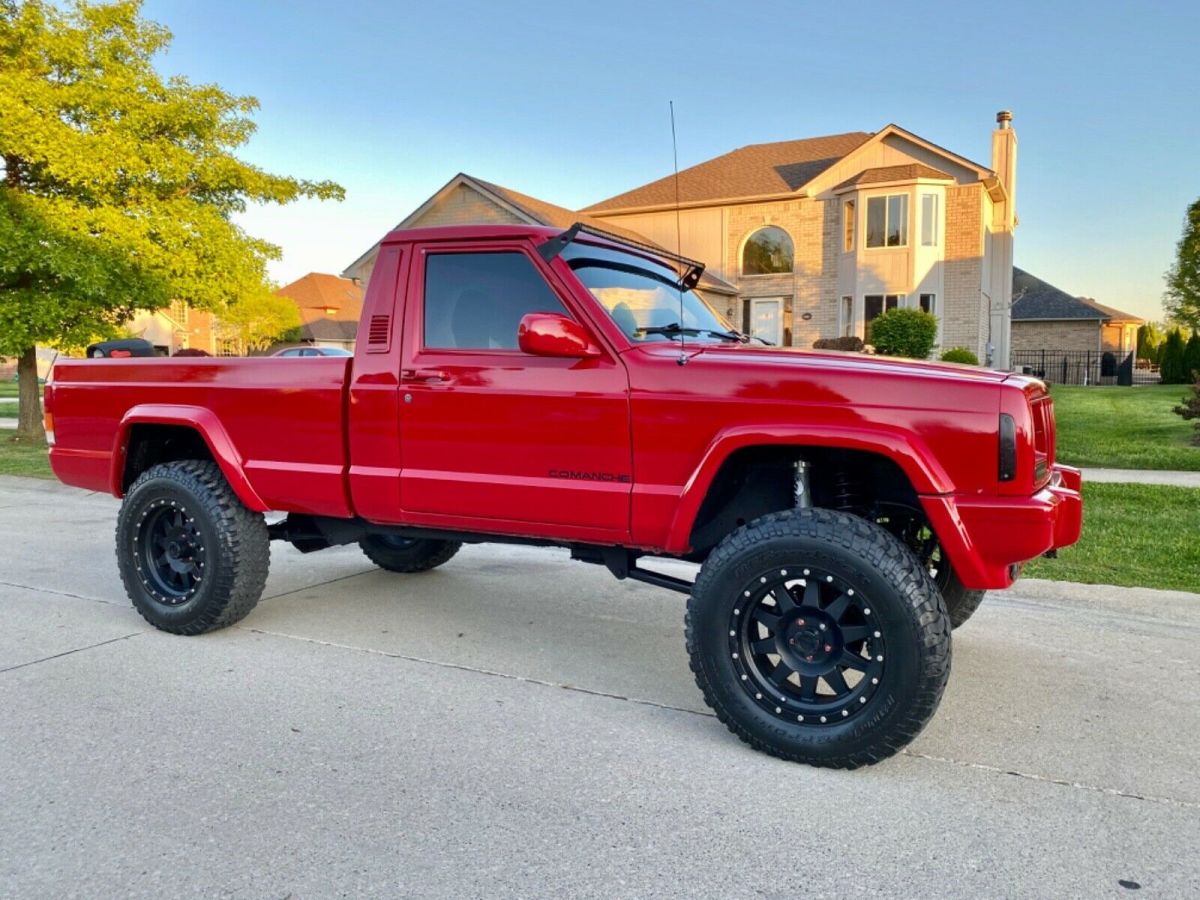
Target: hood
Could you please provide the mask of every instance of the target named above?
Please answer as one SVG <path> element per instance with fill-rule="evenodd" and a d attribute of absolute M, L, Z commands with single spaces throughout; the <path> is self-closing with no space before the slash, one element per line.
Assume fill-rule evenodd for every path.
<path fill-rule="evenodd" d="M 749 367 L 786 367 L 790 369 L 819 369 L 824 371 L 943 379 L 958 382 L 990 383 L 997 384 L 1010 379 L 1010 373 L 964 364 L 924 361 L 848 352 L 727 343 L 713 344 L 687 344 L 687 355 L 691 358 L 701 355 L 725 360 Z M 678 342 L 662 343 L 641 344 L 644 351 L 677 357 L 680 349 Z"/>

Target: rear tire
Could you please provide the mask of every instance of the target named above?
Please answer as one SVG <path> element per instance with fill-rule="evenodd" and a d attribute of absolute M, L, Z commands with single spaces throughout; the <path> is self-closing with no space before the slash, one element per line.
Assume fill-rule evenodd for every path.
<path fill-rule="evenodd" d="M 957 629 L 967 621 L 976 611 L 984 598 L 986 590 L 969 590 L 964 587 L 951 567 L 946 562 L 947 577 L 938 579 L 939 588 L 946 606 L 952 629 Z"/>
<path fill-rule="evenodd" d="M 723 539 L 705 562 L 689 600 L 685 623 L 691 668 L 709 706 L 734 734 L 756 749 L 787 760 L 828 767 L 851 768 L 876 763 L 898 752 L 920 732 L 936 710 L 949 675 L 951 654 L 950 626 L 944 603 L 925 569 L 904 545 L 882 527 L 855 516 L 826 509 L 804 509 L 775 513 L 755 520 Z"/>
<path fill-rule="evenodd" d="M 413 573 L 431 570 L 450 560 L 463 545 L 459 542 L 430 539 L 412 539 L 386 534 L 372 534 L 361 540 L 359 544 L 365 555 L 376 565 L 389 571 L 400 573 Z"/>
<path fill-rule="evenodd" d="M 156 465 L 141 474 L 129 488 L 117 518 L 116 553 L 122 581 L 135 608 L 154 627 L 173 634 L 196 635 L 231 625 L 245 617 L 259 601 L 266 582 L 269 564 L 269 536 L 263 516 L 244 507 L 213 461 L 185 460 Z"/>

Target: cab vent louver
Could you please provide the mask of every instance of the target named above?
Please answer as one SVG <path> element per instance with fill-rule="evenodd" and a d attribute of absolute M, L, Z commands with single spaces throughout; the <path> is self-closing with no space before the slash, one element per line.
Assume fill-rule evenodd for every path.
<path fill-rule="evenodd" d="M 390 315 L 375 315 L 370 318 L 368 333 L 368 346 L 372 352 L 387 352 L 390 334 Z"/>

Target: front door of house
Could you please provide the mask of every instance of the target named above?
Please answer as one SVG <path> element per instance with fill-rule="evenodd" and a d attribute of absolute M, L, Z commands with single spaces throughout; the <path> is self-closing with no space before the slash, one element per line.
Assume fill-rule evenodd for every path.
<path fill-rule="evenodd" d="M 753 298 L 750 305 L 750 325 L 749 329 L 751 336 L 762 339 L 773 345 L 783 345 L 783 298 Z"/>

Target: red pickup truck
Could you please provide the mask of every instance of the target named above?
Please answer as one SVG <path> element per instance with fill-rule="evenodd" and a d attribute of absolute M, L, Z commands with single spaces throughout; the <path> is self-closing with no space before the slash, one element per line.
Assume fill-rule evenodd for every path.
<path fill-rule="evenodd" d="M 464 542 L 512 542 L 569 547 L 576 559 L 687 594 L 686 645 L 698 685 L 721 721 L 751 746 L 785 759 L 852 768 L 890 756 L 911 740 L 934 714 L 950 670 L 950 630 L 971 616 L 985 590 L 1009 587 L 1025 561 L 1077 541 L 1081 522 L 1080 474 L 1056 463 L 1052 401 L 1037 380 L 978 368 L 762 346 L 737 333 L 695 293 L 701 264 L 585 227 L 473 226 L 391 232 L 384 240 L 367 290 L 356 352 L 351 358 L 62 360 L 45 392 L 51 463 L 61 481 L 123 497 L 115 539 L 121 576 L 135 608 L 157 628 L 189 636 L 232 624 L 251 612 L 264 587 L 272 538 L 308 551 L 355 542 L 381 568 L 412 574 L 450 561 Z M 641 568 L 647 555 L 702 563 L 694 582 Z M 268 526 L 268 510 L 287 514 Z"/>

